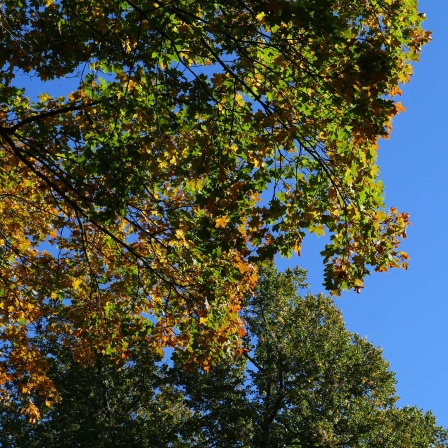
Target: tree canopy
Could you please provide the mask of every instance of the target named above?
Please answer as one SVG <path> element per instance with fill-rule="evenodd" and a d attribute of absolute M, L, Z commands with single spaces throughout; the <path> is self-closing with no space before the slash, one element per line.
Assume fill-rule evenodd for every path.
<path fill-rule="evenodd" d="M 43 330 L 69 345 L 81 363 L 92 363 L 100 350 L 126 361 L 130 345 L 143 338 L 156 351 L 169 346 L 184 353 L 186 362 L 208 367 L 214 358 L 236 352 L 245 329 L 238 313 L 243 299 L 257 282 L 255 263 L 300 251 L 305 234 L 329 232 L 330 240 L 323 252 L 326 288 L 335 293 L 351 288 L 359 291 L 370 268 L 379 271 L 406 266 L 407 255 L 398 249 L 408 224 L 408 216 L 394 209 L 386 210 L 376 162 L 377 138 L 389 136 L 392 118 L 403 108 L 395 99 L 412 72 L 411 64 L 430 37 L 422 28 L 416 0 L 210 1 L 52 0 L 3 0 L 0 4 L 0 107 L 0 196 L 1 350 L 0 379 L 5 399 L 12 384 L 25 394 L 37 389 L 51 401 L 58 397 L 47 375 L 49 361 L 32 342 L 32 334 Z M 27 93 L 30 84 L 42 92 L 36 97 Z"/>
<path fill-rule="evenodd" d="M 397 408 L 394 376 L 379 349 L 345 328 L 341 314 L 331 299 L 324 296 L 299 295 L 298 288 L 304 288 L 304 272 L 299 269 L 279 273 L 271 266 L 260 270 L 260 281 L 252 295 L 246 298 L 244 305 L 248 333 L 243 344 L 247 355 L 220 361 L 206 372 L 202 369 L 187 371 L 175 356 L 169 364 L 161 363 L 159 355 L 149 353 L 143 344 L 135 345 L 126 366 L 117 367 L 110 357 L 99 354 L 93 366 L 80 366 L 69 348 L 45 337 L 36 337 L 35 342 L 52 357 L 51 376 L 61 393 L 62 401 L 43 413 L 43 419 L 36 424 L 30 424 L 14 402 L 8 407 L 0 408 L 0 443 L 3 448 L 72 447 L 106 448 L 131 447 L 274 448 L 278 447 L 417 448 L 447 447 L 448 433 L 437 425 L 434 416 L 412 407 Z M 43 399 L 36 395 L 36 403 Z"/>

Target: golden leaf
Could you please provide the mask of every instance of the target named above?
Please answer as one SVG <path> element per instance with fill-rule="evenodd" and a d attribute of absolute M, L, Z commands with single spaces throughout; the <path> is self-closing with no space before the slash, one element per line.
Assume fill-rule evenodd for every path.
<path fill-rule="evenodd" d="M 228 215 L 221 217 L 216 220 L 215 223 L 215 228 L 221 228 L 219 227 L 225 228 L 229 220 Z"/>

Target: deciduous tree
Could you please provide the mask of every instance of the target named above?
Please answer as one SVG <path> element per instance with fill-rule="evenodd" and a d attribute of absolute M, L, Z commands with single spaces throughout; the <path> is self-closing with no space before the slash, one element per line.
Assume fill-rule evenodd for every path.
<path fill-rule="evenodd" d="M 61 392 L 62 400 L 44 413 L 42 421 L 32 425 L 20 412 L 14 401 L 0 413 L 0 443 L 3 448 L 72 447 L 106 448 L 131 447 L 275 448 L 279 447 L 416 448 L 448 447 L 447 432 L 436 425 L 434 416 L 412 407 L 397 408 L 394 376 L 379 349 L 345 328 L 341 314 L 331 299 L 324 296 L 300 295 L 298 289 L 304 287 L 304 272 L 298 269 L 280 274 L 271 266 L 260 271 L 260 281 L 255 291 L 244 303 L 248 334 L 245 338 L 246 355 L 219 362 L 207 372 L 203 369 L 187 371 L 176 355 L 169 365 L 159 362 L 160 356 L 149 353 L 142 343 L 132 349 L 127 364 L 117 367 L 112 357 L 99 354 L 94 365 L 85 367 L 80 365 L 69 348 L 57 343 L 36 337 L 35 341 L 43 352 L 51 354 L 51 377 Z M 42 399 L 35 395 L 36 403 Z"/>
<path fill-rule="evenodd" d="M 47 376 L 48 362 L 31 342 L 31 333 L 44 330 L 71 345 L 80 362 L 94 362 L 96 351 L 114 352 L 123 359 L 135 339 L 145 338 L 151 348 L 173 347 L 186 354 L 189 362 L 207 366 L 213 358 L 234 352 L 244 331 L 238 314 L 243 296 L 254 287 L 257 277 L 252 262 L 300 251 L 306 232 L 332 235 L 324 251 L 326 288 L 336 293 L 347 288 L 359 289 L 370 268 L 380 271 L 406 266 L 407 255 L 397 248 L 408 224 L 408 216 L 393 209 L 385 211 L 376 158 L 378 137 L 388 137 L 392 117 L 403 108 L 394 99 L 412 72 L 411 64 L 430 35 L 422 30 L 416 0 L 210 1 L 54 0 L 3 0 L 0 4 L 1 33 L 0 76 L 0 191 L 2 360 L 0 366 L 0 384 L 15 384 L 26 397 L 30 390 L 39 390 L 51 401 L 57 397 Z M 26 91 L 30 84 L 42 91 L 38 98 Z M 33 404 L 27 410 L 34 419 Z"/>
<path fill-rule="evenodd" d="M 380 349 L 346 329 L 340 312 L 330 298 L 323 296 L 299 295 L 298 288 L 304 288 L 304 272 L 299 269 L 278 273 L 272 265 L 260 271 L 260 280 L 254 294 L 244 303 L 248 334 L 245 341 L 247 363 L 245 371 L 237 370 L 237 363 L 233 364 L 233 370 L 222 365 L 212 368 L 209 374 L 198 372 L 188 373 L 178 366 L 174 370 L 180 390 L 185 391 L 186 401 L 194 416 L 192 425 L 199 441 L 191 446 L 224 448 L 228 446 L 262 448 L 294 446 L 299 447 L 376 447 L 380 448 L 445 447 L 448 442 L 447 433 L 436 425 L 434 416 L 412 407 L 397 408 L 394 376 Z"/>

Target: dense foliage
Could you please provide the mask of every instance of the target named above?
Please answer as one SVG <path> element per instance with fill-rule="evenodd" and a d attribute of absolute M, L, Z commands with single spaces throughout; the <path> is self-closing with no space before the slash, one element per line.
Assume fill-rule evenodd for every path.
<path fill-rule="evenodd" d="M 94 363 L 97 351 L 126 361 L 130 348 L 140 339 L 159 352 L 169 345 L 183 353 L 186 362 L 207 367 L 216 359 L 236 352 L 244 332 L 239 313 L 242 298 L 252 290 L 258 278 L 253 263 L 300 250 L 304 234 L 329 232 L 331 239 L 324 251 L 325 287 L 335 293 L 348 288 L 360 289 L 370 268 L 383 272 L 391 267 L 406 267 L 407 255 L 397 248 L 408 223 L 407 214 L 385 209 L 376 159 L 378 137 L 388 137 L 392 117 L 403 108 L 394 99 L 411 74 L 411 64 L 430 37 L 422 28 L 416 0 L 210 1 L 90 0 L 4 0 L 0 2 L 0 197 L 0 289 L 1 339 L 0 382 L 5 400 L 15 388 L 26 398 L 35 389 L 52 402 L 58 396 L 47 374 L 50 363 L 32 341 L 32 334 L 43 332 L 72 347 L 73 355 L 82 364 Z M 30 401 L 25 408 L 32 420 L 38 413 Z"/>
<path fill-rule="evenodd" d="M 56 343 L 35 338 L 41 349 L 51 354 L 52 362 L 51 376 L 63 396 L 61 402 L 45 412 L 41 421 L 33 425 L 13 404 L 0 410 L 0 445 L 5 448 L 69 448 L 80 447 L 99 448 L 130 447 L 275 448 L 279 447 L 414 448 L 447 447 L 447 433 L 436 425 L 434 417 L 413 407 L 397 408 L 394 376 L 379 350 L 364 339 L 346 330 L 340 313 L 331 300 L 325 296 L 299 295 L 297 289 L 304 286 L 304 273 L 298 269 L 279 274 L 273 267 L 260 271 L 260 282 L 252 296 L 245 303 L 248 334 L 245 339 L 246 357 L 241 356 L 214 365 L 207 374 L 204 370 L 186 371 L 176 357 L 168 364 L 163 364 L 158 356 L 149 354 L 143 346 L 135 347 L 127 364 L 119 368 L 107 356 L 99 355 L 94 366 L 81 367 L 68 348 Z"/>

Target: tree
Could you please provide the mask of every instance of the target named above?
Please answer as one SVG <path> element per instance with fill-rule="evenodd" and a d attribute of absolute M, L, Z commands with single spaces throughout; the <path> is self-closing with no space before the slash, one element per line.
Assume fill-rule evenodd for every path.
<path fill-rule="evenodd" d="M 10 407 L 2 408 L 0 442 L 4 448 L 63 447 L 193 447 L 216 448 L 239 447 L 326 447 L 431 448 L 448 446 L 448 433 L 436 425 L 434 416 L 412 407 L 397 408 L 394 376 L 379 349 L 345 328 L 341 314 L 331 299 L 324 296 L 299 295 L 298 288 L 304 288 L 304 272 L 299 269 L 279 273 L 271 266 L 261 270 L 259 285 L 245 303 L 248 334 L 245 339 L 246 355 L 219 362 L 208 371 L 201 370 L 186 371 L 175 355 L 170 365 L 159 363 L 160 356 L 149 354 L 143 346 L 134 349 L 127 364 L 117 368 L 112 358 L 99 354 L 95 366 L 81 367 L 68 347 L 46 342 L 41 348 L 52 355 L 53 362 L 52 377 L 62 394 L 62 401 L 46 411 L 41 421 L 34 425 L 27 422 L 26 417 Z"/>
<path fill-rule="evenodd" d="M 42 409 L 42 419 L 37 422 L 30 422 L 28 417 L 21 409 L 20 396 L 13 397 L 7 405 L 0 408 L 0 445 L 5 448 L 84 447 L 94 448 L 143 447 L 167 447 L 177 440 L 177 430 L 186 419 L 190 417 L 190 411 L 182 404 L 183 396 L 167 383 L 166 369 L 160 365 L 160 355 L 148 351 L 144 344 L 135 345 L 125 365 L 119 367 L 110 356 L 98 353 L 94 364 L 82 366 L 76 359 L 70 348 L 56 342 L 39 340 L 40 350 L 52 355 L 52 359 L 49 374 L 63 399 L 53 406 L 46 406 L 42 398 L 37 394 L 33 397 L 36 407 Z"/>
<path fill-rule="evenodd" d="M 345 328 L 341 313 L 330 298 L 324 296 L 298 295 L 298 288 L 305 287 L 303 270 L 297 269 L 279 273 L 273 266 L 261 269 L 259 285 L 244 305 L 248 334 L 245 340 L 247 364 L 245 372 L 235 369 L 224 368 L 220 365 L 211 369 L 210 373 L 200 372 L 189 373 L 178 366 L 174 369 L 176 382 L 185 391 L 187 405 L 192 410 L 194 431 L 200 441 L 189 446 L 208 447 L 240 447 L 266 448 L 294 446 L 299 447 L 376 447 L 380 448 L 415 447 L 448 447 L 448 434 L 435 424 L 435 419 L 431 413 L 426 414 L 414 407 L 397 408 L 394 375 L 383 358 L 381 350 Z"/>
<path fill-rule="evenodd" d="M 389 135 L 391 118 L 403 108 L 393 100 L 412 73 L 411 65 L 430 36 L 422 28 L 415 0 L 346 0 L 214 2 L 185 0 L 174 2 L 115 0 L 5 0 L 0 3 L 2 53 L 0 57 L 1 237 L 2 352 L 0 378 L 6 400 L 11 385 L 23 391 L 38 390 L 51 401 L 58 397 L 46 373 L 50 365 L 29 336 L 43 330 L 68 343 L 74 340 L 76 357 L 83 363 L 93 363 L 96 351 L 115 352 L 119 360 L 137 339 L 145 339 L 152 348 L 172 347 L 184 353 L 186 362 L 208 366 L 218 357 L 234 353 L 244 332 L 239 314 L 242 298 L 254 288 L 257 278 L 254 262 L 299 251 L 306 232 L 321 234 L 327 229 L 331 239 L 324 251 L 326 289 L 336 293 L 349 288 L 360 289 L 370 267 L 379 271 L 406 266 L 407 255 L 398 248 L 409 218 L 395 209 L 386 212 L 376 163 L 377 139 Z M 27 78 L 42 91 L 38 99 L 26 94 Z M 58 82 L 68 86 L 64 95 L 57 91 Z"/>

